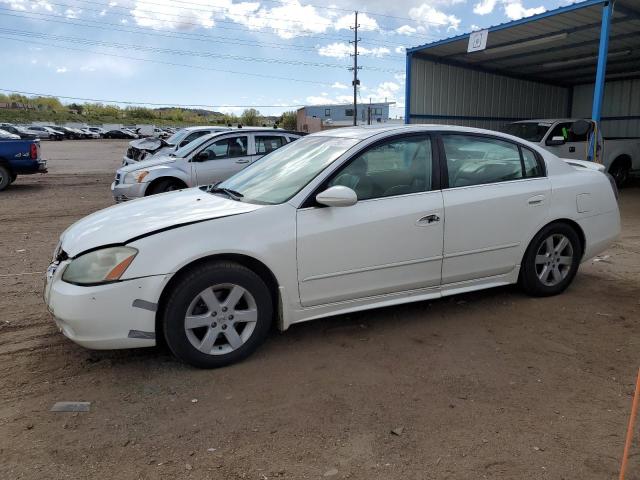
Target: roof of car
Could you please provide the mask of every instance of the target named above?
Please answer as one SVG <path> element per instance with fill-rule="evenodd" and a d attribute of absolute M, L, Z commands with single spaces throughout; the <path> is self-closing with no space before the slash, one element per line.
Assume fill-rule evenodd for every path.
<path fill-rule="evenodd" d="M 490 134 L 500 136 L 510 136 L 499 132 L 469 127 L 434 124 L 417 124 L 405 125 L 393 124 L 395 125 L 375 126 L 363 126 L 339 128 L 321 131 L 312 134 L 309 136 L 316 136 L 335 137 L 350 138 L 362 140 L 381 134 L 394 132 L 398 133 L 407 132 L 434 131 L 446 131 L 475 133 Z"/>

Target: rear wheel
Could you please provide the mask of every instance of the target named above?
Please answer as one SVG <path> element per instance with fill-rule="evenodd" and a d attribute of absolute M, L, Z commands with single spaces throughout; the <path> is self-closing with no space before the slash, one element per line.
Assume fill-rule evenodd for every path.
<path fill-rule="evenodd" d="M 177 180 L 169 178 L 159 181 L 151 186 L 150 190 L 148 195 L 152 195 L 167 192 L 178 190 L 185 188 L 183 184 Z"/>
<path fill-rule="evenodd" d="M 525 292 L 534 296 L 549 296 L 561 293 L 569 286 L 577 272 L 582 254 L 581 244 L 577 233 L 571 226 L 561 223 L 556 223 L 545 226 L 532 240 L 525 254 L 521 267 L 520 283 Z"/>
<path fill-rule="evenodd" d="M 11 181 L 11 177 L 12 175 L 7 168 L 1 165 L 0 166 L 0 191 L 4 190 L 5 189 L 10 185 Z"/>
<path fill-rule="evenodd" d="M 213 262 L 194 268 L 176 283 L 167 300 L 163 315 L 163 332 L 167 344 L 176 357 L 198 368 L 213 368 L 220 367 L 242 360 L 254 351 L 266 338 L 271 324 L 273 313 L 272 299 L 267 285 L 256 273 L 241 265 L 229 262 Z"/>
<path fill-rule="evenodd" d="M 627 182 L 629 178 L 630 172 L 630 163 L 624 158 L 619 158 L 614 161 L 609 170 L 609 173 L 614 179 L 618 188 L 622 188 Z"/>

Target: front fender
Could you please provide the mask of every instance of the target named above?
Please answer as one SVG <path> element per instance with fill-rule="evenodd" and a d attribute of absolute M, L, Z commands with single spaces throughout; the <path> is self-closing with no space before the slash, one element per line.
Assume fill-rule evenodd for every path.
<path fill-rule="evenodd" d="M 190 172 L 186 172 L 173 166 L 167 165 L 161 165 L 159 166 L 148 169 L 149 173 L 145 178 L 145 183 L 149 183 L 164 178 L 173 178 L 181 180 L 186 185 L 190 188 L 193 184 Z"/>

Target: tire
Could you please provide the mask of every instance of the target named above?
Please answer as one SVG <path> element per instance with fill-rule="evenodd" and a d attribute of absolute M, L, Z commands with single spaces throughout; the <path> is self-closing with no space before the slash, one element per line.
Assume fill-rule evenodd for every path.
<path fill-rule="evenodd" d="M 564 223 L 553 223 L 544 227 L 532 240 L 523 258 L 520 275 L 520 285 L 527 294 L 534 296 L 552 296 L 563 292 L 572 282 L 577 272 L 582 255 L 582 249 L 579 237 L 574 228 Z"/>
<path fill-rule="evenodd" d="M 181 277 L 179 282 L 175 282 L 166 302 L 162 315 L 162 329 L 167 346 L 177 358 L 197 368 L 219 368 L 237 362 L 247 357 L 263 343 L 270 329 L 273 316 L 273 303 L 269 289 L 263 280 L 252 270 L 233 262 L 211 262 L 194 268 Z"/>
<path fill-rule="evenodd" d="M 9 170 L 5 167 L 1 165 L 0 166 L 0 191 L 4 190 L 10 185 L 11 181 L 11 177 L 12 175 Z"/>
<path fill-rule="evenodd" d="M 151 186 L 149 193 L 146 195 L 153 195 L 161 193 L 173 191 L 181 189 L 185 187 L 178 181 L 174 179 L 168 178 L 159 181 Z"/>
<path fill-rule="evenodd" d="M 627 182 L 629 178 L 630 172 L 630 167 L 628 163 L 623 159 L 616 159 L 610 168 L 608 173 L 615 179 L 616 185 L 619 189 L 624 187 Z"/>

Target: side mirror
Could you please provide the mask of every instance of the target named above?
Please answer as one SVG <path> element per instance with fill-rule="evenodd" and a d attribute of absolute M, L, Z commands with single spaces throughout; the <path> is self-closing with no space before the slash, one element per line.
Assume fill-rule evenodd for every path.
<path fill-rule="evenodd" d="M 554 136 L 545 142 L 547 146 L 558 146 L 563 145 L 565 144 L 565 140 L 563 136 Z"/>
<path fill-rule="evenodd" d="M 356 192 L 353 190 L 345 186 L 333 186 L 316 195 L 316 201 L 323 205 L 331 207 L 345 207 L 355 205 L 358 201 Z"/>
<path fill-rule="evenodd" d="M 571 131 L 577 136 L 582 136 L 587 135 L 590 131 L 592 125 L 590 121 L 582 119 L 574 121 L 571 127 Z"/>
<path fill-rule="evenodd" d="M 209 151 L 205 150 L 196 154 L 193 158 L 194 161 L 200 162 L 205 161 L 209 159 Z"/>

